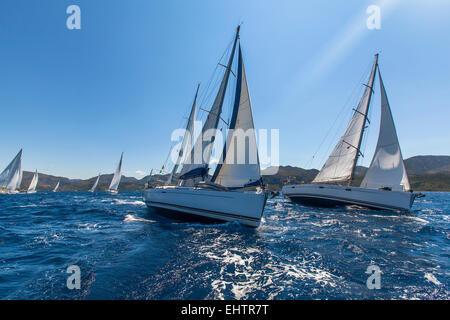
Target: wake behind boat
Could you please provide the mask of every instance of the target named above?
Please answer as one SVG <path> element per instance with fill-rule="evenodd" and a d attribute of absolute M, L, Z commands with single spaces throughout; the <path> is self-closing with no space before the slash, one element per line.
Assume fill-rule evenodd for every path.
<path fill-rule="evenodd" d="M 362 98 L 346 130 L 320 171 L 311 184 L 289 185 L 284 186 L 282 191 L 285 196 L 294 201 L 309 205 L 325 206 L 346 205 L 358 205 L 370 208 L 400 211 L 409 210 L 414 202 L 415 194 L 411 191 L 391 111 L 378 65 L 378 54 L 377 54 Z M 381 96 L 381 120 L 378 141 L 373 159 L 360 187 L 351 186 L 359 156 L 362 155 L 360 148 L 366 124 L 369 121 L 367 117 L 373 90 L 374 80 L 378 68 Z"/>
<path fill-rule="evenodd" d="M 216 135 L 208 134 L 209 139 L 204 140 L 209 131 L 217 132 L 218 125 L 221 118 L 222 109 L 239 37 L 239 28 L 238 26 L 230 55 L 225 70 L 220 87 L 201 132 L 193 148 L 189 140 L 193 137 L 197 103 L 198 87 L 186 128 L 186 133 L 184 137 L 173 169 L 166 184 L 144 190 L 143 195 L 144 200 L 148 207 L 169 210 L 178 216 L 187 215 L 193 217 L 200 217 L 222 221 L 237 221 L 242 224 L 253 227 L 259 226 L 267 198 L 267 194 L 262 189 L 262 182 L 256 144 L 252 111 L 240 44 L 239 45 L 234 104 L 230 123 L 228 125 L 227 140 L 222 153 L 223 163 L 218 164 L 211 179 L 208 174 L 212 150 Z M 235 146 L 232 142 L 238 135 L 239 129 L 246 132 L 250 132 L 248 147 L 245 143 L 245 150 L 237 149 L 246 155 L 250 154 L 256 155 L 254 163 L 247 161 L 242 164 L 233 162 L 235 155 Z M 201 163 L 196 163 L 192 161 L 185 162 L 181 168 L 179 185 L 170 185 L 186 150 L 188 151 L 185 159 L 195 159 L 194 153 L 198 150 L 202 152 Z M 244 191 L 240 189 L 259 186 L 259 191 Z M 194 187 L 183 186 L 188 180 L 193 181 Z"/>

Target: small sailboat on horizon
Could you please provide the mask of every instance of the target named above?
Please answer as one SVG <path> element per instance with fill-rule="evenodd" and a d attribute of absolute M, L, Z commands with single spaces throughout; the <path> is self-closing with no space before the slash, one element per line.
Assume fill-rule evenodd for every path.
<path fill-rule="evenodd" d="M 110 185 L 107 191 L 114 194 L 117 193 L 118 193 L 118 189 L 120 182 L 122 174 L 123 154 L 123 152 L 122 152 L 118 166 L 111 181 Z"/>
<path fill-rule="evenodd" d="M 21 185 L 23 172 L 22 171 L 22 166 L 21 162 L 22 154 L 22 148 L 18 153 L 8 165 L 0 175 L 0 194 L 12 194 L 19 193 L 18 189 L 19 189 Z"/>
<path fill-rule="evenodd" d="M 144 200 L 148 207 L 160 210 L 168 210 L 175 213 L 177 217 L 185 216 L 224 221 L 236 221 L 246 226 L 259 227 L 267 198 L 267 193 L 263 190 L 253 119 L 252 111 L 240 43 L 238 48 L 240 26 L 238 27 L 234 39 L 227 65 L 222 65 L 225 69 L 220 86 L 213 104 L 204 123 L 202 130 L 193 147 L 189 144 L 187 149 L 184 140 L 181 147 L 189 150 L 181 149 L 172 171 L 166 184 L 144 190 L 143 195 Z M 212 150 L 216 135 L 204 140 L 208 132 L 217 132 L 219 120 L 223 120 L 221 116 L 230 73 L 236 76 L 236 83 L 233 108 L 230 122 L 225 124 L 229 127 L 226 142 L 222 152 L 223 163 L 217 164 L 213 175 L 209 176 L 208 172 L 210 168 Z M 188 151 L 186 158 L 191 159 L 196 150 L 201 150 L 202 160 L 198 163 L 192 162 L 184 163 L 181 169 L 178 185 L 170 185 L 184 151 Z M 228 142 L 233 141 L 238 130 L 252 132 L 248 137 L 250 141 L 244 150 L 239 150 L 235 152 Z M 197 92 L 194 101 L 186 128 L 190 134 L 183 136 L 192 138 L 194 130 L 193 125 L 197 103 Z M 233 160 L 238 152 L 255 155 L 256 163 L 235 163 Z M 237 47 L 238 62 L 236 75 L 231 70 Z M 258 187 L 258 191 L 245 191 L 241 190 L 250 187 Z M 193 187 L 183 185 L 188 181 L 193 182 Z"/>
<path fill-rule="evenodd" d="M 324 165 L 311 184 L 287 185 L 282 188 L 283 195 L 293 201 L 308 205 L 319 206 L 356 205 L 370 208 L 397 211 L 406 211 L 410 209 L 416 196 L 411 190 L 401 151 L 390 107 L 378 64 L 378 54 L 377 54 L 365 89 L 362 97 L 345 132 L 340 139 Z M 351 185 L 354 178 L 357 161 L 362 154 L 361 147 L 363 135 L 369 121 L 367 116 L 373 91 L 374 81 L 378 70 L 381 96 L 381 118 L 378 141 L 372 161 L 359 187 Z"/>
<path fill-rule="evenodd" d="M 94 184 L 89 191 L 89 192 L 94 193 L 96 189 L 99 182 L 100 176 L 100 172 Z"/>
<path fill-rule="evenodd" d="M 35 193 L 37 192 L 36 189 L 38 182 L 38 171 L 36 170 L 34 174 L 28 189 L 27 192 L 27 193 L 32 194 L 30 193 Z"/>
<path fill-rule="evenodd" d="M 52 192 L 57 192 L 59 188 L 60 183 L 59 179 L 55 187 Z"/>

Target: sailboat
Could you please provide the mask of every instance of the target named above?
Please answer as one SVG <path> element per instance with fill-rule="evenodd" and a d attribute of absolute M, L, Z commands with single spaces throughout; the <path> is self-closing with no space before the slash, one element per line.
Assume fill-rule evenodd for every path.
<path fill-rule="evenodd" d="M 96 189 L 99 182 L 100 176 L 100 172 L 93 186 L 92 187 L 92 188 L 88 191 L 92 193 L 95 192 Z"/>
<path fill-rule="evenodd" d="M 324 206 L 347 205 L 356 205 L 370 208 L 397 211 L 406 211 L 410 209 L 416 196 L 411 190 L 401 151 L 389 103 L 378 65 L 378 54 L 377 54 L 363 95 L 346 130 L 320 171 L 311 184 L 289 185 L 284 186 L 282 191 L 285 196 L 293 201 L 309 205 Z M 361 152 L 361 144 L 364 132 L 369 121 L 367 116 L 372 95 L 374 82 L 377 71 L 380 85 L 381 99 L 381 119 L 378 140 L 375 152 L 369 168 L 362 181 L 360 187 L 351 186 L 355 173 L 356 165 Z"/>
<path fill-rule="evenodd" d="M 233 109 L 230 123 L 228 125 L 227 139 L 222 152 L 222 163 L 217 164 L 211 179 L 208 175 L 213 144 L 216 138 L 215 134 L 205 141 L 205 134 L 209 129 L 217 133 L 218 124 L 221 119 L 222 108 L 237 47 L 240 27 L 238 27 L 234 38 L 233 45 L 218 92 L 204 124 L 200 135 L 187 155 L 185 159 L 192 159 L 195 150 L 201 150 L 203 156 L 201 162 L 192 161 L 184 162 L 180 172 L 179 185 L 169 185 L 178 167 L 180 159 L 178 157 L 176 162 L 168 181 L 165 185 L 144 190 L 143 194 L 144 200 L 148 207 L 172 211 L 180 217 L 184 215 L 205 218 L 222 221 L 236 221 L 246 226 L 259 227 L 268 195 L 264 192 L 254 131 L 253 117 L 243 60 L 241 47 L 239 43 L 235 93 Z M 255 163 L 246 162 L 242 164 L 233 162 L 236 152 L 232 142 L 239 133 L 239 129 L 252 132 L 248 137 L 252 143 L 245 144 L 246 149 L 242 150 L 247 155 L 251 154 L 256 155 Z M 194 101 L 186 129 L 191 134 L 185 135 L 185 139 L 193 136 L 193 126 L 197 97 L 197 92 Z M 183 141 L 179 156 L 182 157 L 187 143 Z M 259 187 L 256 191 L 243 191 L 242 188 Z M 192 180 L 195 186 L 189 187 L 184 185 L 188 180 Z"/>
<path fill-rule="evenodd" d="M 27 192 L 28 193 L 36 193 L 36 189 L 38 181 L 38 171 L 36 170 L 34 174 L 28 189 Z"/>
<path fill-rule="evenodd" d="M 53 188 L 53 192 L 57 192 L 58 189 L 60 184 L 60 181 L 58 181 L 54 189 Z"/>
<path fill-rule="evenodd" d="M 107 191 L 111 193 L 118 193 L 118 189 L 122 174 L 122 173 L 123 153 L 124 152 L 122 152 L 118 166 L 115 172 L 109 187 Z"/>
<path fill-rule="evenodd" d="M 20 187 L 22 179 L 22 169 L 21 164 L 22 152 L 22 148 L 0 175 L 0 194 L 9 194 L 18 193 L 18 190 Z"/>
<path fill-rule="evenodd" d="M 201 133 L 185 158 L 190 160 L 197 149 L 202 151 L 202 161 L 185 161 L 180 173 L 178 185 L 169 185 L 178 167 L 179 159 L 176 160 L 175 165 L 167 184 L 144 190 L 143 197 L 147 206 L 151 208 L 168 210 L 180 217 L 182 216 L 199 217 L 221 221 L 236 221 L 246 226 L 259 227 L 267 197 L 263 187 L 258 156 L 256 163 L 233 163 L 235 154 L 232 142 L 238 129 L 246 130 L 254 128 L 253 118 L 241 48 L 239 43 L 234 104 L 230 123 L 228 124 L 227 141 L 222 152 L 222 162 L 217 165 L 211 179 L 208 173 L 213 145 L 216 137 L 215 133 L 205 142 L 205 133 L 211 129 L 217 133 L 218 124 L 221 119 L 222 108 L 239 39 L 239 28 L 238 26 L 234 39 L 230 55 L 225 70 L 218 92 L 204 124 Z M 184 137 L 193 137 L 193 123 L 195 119 L 196 97 L 185 129 L 191 134 Z M 247 149 L 243 151 L 247 154 L 257 155 L 256 143 L 249 143 Z M 246 191 L 240 190 L 252 186 L 259 186 L 258 191 Z M 256 142 L 256 137 L 253 130 L 249 137 L 252 142 Z M 188 180 L 192 180 L 194 186 L 190 187 L 184 185 Z M 179 158 L 183 155 L 184 150 L 180 149 Z M 184 140 L 181 146 L 186 147 Z"/>

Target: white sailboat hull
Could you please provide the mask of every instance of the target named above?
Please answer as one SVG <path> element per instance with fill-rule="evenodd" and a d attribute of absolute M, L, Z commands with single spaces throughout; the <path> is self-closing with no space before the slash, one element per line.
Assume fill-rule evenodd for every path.
<path fill-rule="evenodd" d="M 159 209 L 164 209 L 186 214 L 222 221 L 236 221 L 244 225 L 252 227 L 258 227 L 262 217 L 267 197 L 264 192 L 247 192 L 221 191 L 200 189 L 189 187 L 159 187 L 157 188 L 144 190 L 143 195 L 144 200 L 148 207 Z"/>
<path fill-rule="evenodd" d="M 299 185 L 288 185 L 283 187 L 282 191 L 284 196 L 295 202 L 299 202 L 307 205 L 324 206 L 349 205 L 357 205 L 370 208 L 395 211 L 406 211 L 410 209 L 414 201 L 415 195 L 411 192 L 392 191 L 345 186 L 321 184 L 301 184 Z"/>

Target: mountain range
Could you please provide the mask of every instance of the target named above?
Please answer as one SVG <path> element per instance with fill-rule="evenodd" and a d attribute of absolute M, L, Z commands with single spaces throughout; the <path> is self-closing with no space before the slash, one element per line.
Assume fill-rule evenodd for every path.
<path fill-rule="evenodd" d="M 405 164 L 412 190 L 420 191 L 450 191 L 450 156 L 435 156 L 427 155 L 425 156 L 415 156 L 405 160 Z M 264 181 L 268 188 L 272 190 L 280 190 L 283 184 L 290 183 L 310 183 L 318 173 L 318 169 L 306 169 L 290 166 L 280 166 L 277 175 L 264 175 L 264 169 L 262 172 Z M 60 177 L 39 173 L 38 190 L 44 191 L 53 189 L 59 180 L 60 182 L 60 191 L 84 191 L 89 190 L 94 183 L 97 177 L 93 177 L 85 180 L 79 179 L 71 179 L 64 177 Z M 130 177 L 122 176 L 119 189 L 123 191 L 130 191 L 143 190 L 145 183 L 149 180 L 149 176 L 146 176 L 141 179 Z M 105 190 L 109 187 L 113 174 L 105 174 L 101 175 L 97 190 Z M 359 185 L 367 169 L 366 167 L 358 166 L 355 174 L 354 185 Z M 22 188 L 27 188 L 31 181 L 34 172 L 23 171 Z M 151 181 L 152 186 L 163 182 L 167 179 L 167 175 L 153 175 Z"/>

